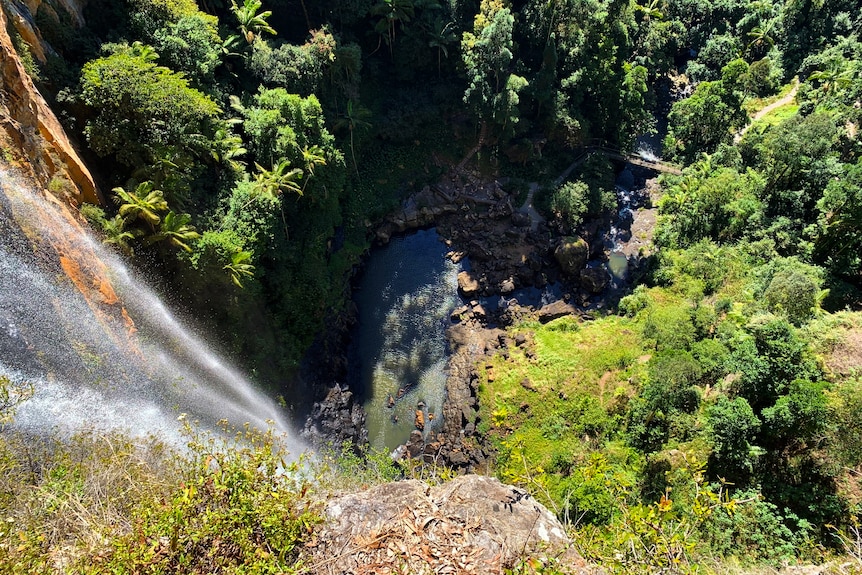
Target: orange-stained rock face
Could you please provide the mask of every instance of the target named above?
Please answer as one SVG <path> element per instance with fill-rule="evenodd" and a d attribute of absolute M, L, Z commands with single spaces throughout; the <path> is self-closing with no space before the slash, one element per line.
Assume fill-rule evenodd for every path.
<path fill-rule="evenodd" d="M 105 266 L 94 252 L 85 245 L 69 237 L 67 226 L 80 227 L 74 207 L 83 202 L 103 204 L 103 200 L 88 169 L 74 148 L 58 120 L 25 71 L 7 30 L 9 18 L 24 40 L 33 44 L 36 57 L 43 53 L 38 34 L 22 16 L 23 6 L 17 12 L 8 14 L 0 7 L 0 151 L 0 169 L 10 169 L 24 180 L 20 189 L 14 185 L 0 186 L 0 197 L 7 195 L 5 203 L 37 252 L 55 263 L 79 290 L 98 318 L 122 322 L 129 336 L 135 332 L 134 324 L 120 301 L 107 275 Z M 68 0 L 61 5 L 80 23 L 81 5 L 73 0 Z M 29 203 L 26 198 L 11 199 L 10 194 L 28 194 L 35 195 Z M 33 216 L 32 210 L 50 209 L 53 215 Z M 27 6 L 31 12 L 40 8 L 40 0 L 31 0 Z M 36 220 L 40 222 L 40 230 L 33 229 Z M 53 230 L 50 221 L 58 222 Z"/>
<path fill-rule="evenodd" d="M 99 204 L 105 203 L 90 172 L 80 157 L 54 114 L 25 71 L 7 30 L 9 20 L 5 11 L 0 7 L 0 147 L 3 151 L 0 161 L 9 163 L 45 188 L 56 189 L 64 201 L 77 205 L 84 202 Z M 29 41 L 38 44 L 38 31 L 33 30 Z M 37 56 L 42 49 L 40 45 L 35 51 Z M 26 32 L 23 39 L 29 39 Z"/>
<path fill-rule="evenodd" d="M 54 273 L 63 273 L 78 290 L 99 321 L 107 324 L 124 326 L 127 337 L 131 337 L 136 331 L 134 324 L 116 293 L 110 280 L 107 267 L 87 240 L 71 208 L 46 191 L 33 188 L 32 183 L 5 172 L 0 172 L 0 203 L 26 238 L 32 251 L 46 267 Z M 105 333 L 113 333 L 108 328 Z"/>

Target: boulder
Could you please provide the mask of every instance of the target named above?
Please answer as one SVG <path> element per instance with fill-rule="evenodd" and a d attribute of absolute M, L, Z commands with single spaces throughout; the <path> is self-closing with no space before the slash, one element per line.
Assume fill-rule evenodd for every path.
<path fill-rule="evenodd" d="M 450 573 L 496 574 L 512 568 L 525 556 L 558 558 L 558 566 L 571 573 L 594 573 L 573 549 L 563 527 L 552 513 L 521 489 L 503 484 L 496 479 L 477 475 L 464 475 L 433 488 L 417 480 L 388 483 L 361 492 L 330 499 L 323 513 L 325 520 L 316 540 L 306 550 L 308 563 L 312 565 L 338 557 L 337 573 L 371 572 Z"/>
<path fill-rule="evenodd" d="M 464 297 L 470 297 L 477 294 L 480 290 L 480 284 L 477 278 L 475 278 L 469 271 L 462 271 L 457 275 L 459 289 Z"/>
<path fill-rule="evenodd" d="M 579 313 L 579 310 L 571 304 L 562 300 L 558 300 L 540 308 L 536 313 L 537 320 L 543 323 L 547 323 L 551 321 L 562 317 L 575 315 Z"/>
<path fill-rule="evenodd" d="M 599 294 L 607 287 L 610 281 L 610 275 L 604 267 L 597 267 L 582 270 L 580 276 L 581 286 L 589 292 L 593 294 Z"/>
<path fill-rule="evenodd" d="M 515 227 L 524 228 L 530 227 L 531 223 L 531 218 L 529 214 L 521 212 L 516 212 L 512 214 L 512 223 Z"/>
<path fill-rule="evenodd" d="M 588 258 L 589 251 L 589 247 L 586 241 L 581 238 L 567 236 L 562 238 L 554 252 L 554 256 L 560 267 L 564 273 L 572 277 L 578 277 L 579 272 L 583 269 Z"/>
<path fill-rule="evenodd" d="M 504 280 L 500 283 L 499 290 L 501 294 L 508 294 L 512 293 L 515 289 L 515 283 L 511 277 Z"/>

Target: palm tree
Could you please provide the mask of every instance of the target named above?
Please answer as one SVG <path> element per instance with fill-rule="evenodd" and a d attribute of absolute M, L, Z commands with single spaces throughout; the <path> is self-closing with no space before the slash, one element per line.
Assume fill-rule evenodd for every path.
<path fill-rule="evenodd" d="M 252 44 L 256 36 L 265 33 L 276 35 L 276 31 L 268 24 L 267 19 L 272 15 L 271 11 L 258 12 L 262 6 L 261 0 L 245 0 L 242 8 L 236 4 L 235 0 L 231 0 L 232 5 L 231 9 L 238 21 L 241 34 L 248 44 Z"/>
<path fill-rule="evenodd" d="M 754 27 L 747 35 L 751 40 L 745 50 L 753 57 L 758 58 L 765 55 L 769 49 L 773 47 L 775 42 L 771 35 L 774 21 L 770 20 L 764 25 Z"/>
<path fill-rule="evenodd" d="M 255 163 L 258 173 L 255 177 L 253 189 L 255 197 L 259 195 L 274 198 L 281 196 L 284 191 L 292 191 L 301 196 L 303 191 L 297 183 L 297 180 L 301 179 L 303 175 L 302 169 L 296 168 L 290 169 L 290 162 L 283 158 L 279 163 L 270 170 L 265 169 L 259 164 Z"/>
<path fill-rule="evenodd" d="M 302 195 L 309 180 L 315 175 L 314 171 L 316 165 L 326 165 L 326 160 L 323 149 L 317 145 L 313 145 L 310 147 L 306 146 L 301 150 L 305 171 L 308 175 L 303 184 L 300 195 Z"/>
<path fill-rule="evenodd" d="M 155 232 L 155 227 L 162 221 L 159 213 L 169 211 L 168 205 L 161 190 L 154 189 L 152 182 L 146 181 L 138 185 L 133 193 L 128 192 L 120 186 L 111 190 L 115 195 L 115 202 L 120 206 L 118 214 L 127 224 L 140 219 L 150 226 L 151 230 Z"/>
<path fill-rule="evenodd" d="M 396 34 L 396 24 L 403 26 L 403 23 L 411 20 L 414 16 L 414 6 L 412 0 L 382 0 L 370 9 L 372 15 L 380 16 L 380 19 L 375 26 L 375 30 L 385 39 L 389 48 L 391 57 Z"/>
<path fill-rule="evenodd" d="M 255 163 L 259 173 L 255 177 L 252 190 L 253 194 L 247 205 L 260 196 L 280 199 L 284 191 L 292 191 L 302 197 L 303 189 L 296 182 L 304 176 L 302 170 L 297 168 L 290 169 L 289 160 L 283 159 L 270 171 Z M 279 205 L 284 228 L 285 236 L 289 238 L 289 234 L 284 211 L 284 202 L 279 200 Z"/>
<path fill-rule="evenodd" d="M 200 235 L 193 226 L 189 225 L 191 218 L 190 214 L 178 213 L 170 211 L 163 219 L 157 232 L 147 237 L 144 241 L 145 245 L 149 245 L 166 240 L 173 245 L 187 252 L 191 252 L 192 250 L 189 243 L 200 238 Z"/>
<path fill-rule="evenodd" d="M 254 277 L 254 272 L 255 266 L 249 263 L 252 256 L 251 252 L 245 251 L 237 251 L 231 255 L 231 262 L 222 268 L 228 272 L 232 282 L 240 288 L 244 288 L 241 281 L 242 277 Z"/>
<path fill-rule="evenodd" d="M 371 116 L 371 111 L 359 104 L 355 105 L 353 100 L 348 100 L 346 111 L 336 122 L 334 128 L 339 129 L 345 128 L 349 131 L 351 155 L 357 176 L 359 175 L 358 171 L 358 167 L 355 156 L 354 139 L 354 131 L 371 125 L 365 120 Z"/>
<path fill-rule="evenodd" d="M 664 18 L 664 15 L 661 10 L 661 0 L 649 0 L 642 5 L 638 4 L 635 4 L 635 10 L 643 14 L 644 21 L 648 22 L 653 18 L 660 20 Z"/>
<path fill-rule="evenodd" d="M 223 163 L 233 170 L 238 171 L 245 167 L 245 163 L 237 159 L 247 153 L 247 149 L 243 147 L 243 142 L 241 137 L 231 132 L 226 128 L 220 128 L 215 131 L 211 151 L 212 156 L 215 161 L 219 163 Z"/>
<path fill-rule="evenodd" d="M 458 38 L 453 29 L 453 22 L 444 23 L 442 19 L 437 18 L 431 30 L 431 38 L 428 43 L 429 47 L 437 49 L 438 61 L 438 79 L 441 75 L 441 60 L 442 56 L 448 57 L 448 50 L 447 46 L 453 43 Z"/>
<path fill-rule="evenodd" d="M 828 68 L 816 71 L 809 76 L 808 80 L 814 80 L 818 82 L 822 93 L 827 96 L 834 93 L 842 90 L 852 83 L 854 75 L 854 70 L 852 64 L 848 66 L 845 60 L 832 59 Z"/>
<path fill-rule="evenodd" d="M 135 229 L 130 230 L 126 228 L 126 222 L 120 215 L 116 215 L 115 217 L 105 221 L 102 226 L 102 230 L 105 235 L 103 243 L 116 246 L 121 252 L 128 256 L 134 256 L 134 251 L 130 243 L 137 238 L 141 232 Z"/>

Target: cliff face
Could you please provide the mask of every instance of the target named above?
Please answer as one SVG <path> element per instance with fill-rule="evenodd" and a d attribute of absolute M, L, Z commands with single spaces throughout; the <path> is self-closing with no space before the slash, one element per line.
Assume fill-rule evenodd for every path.
<path fill-rule="evenodd" d="M 30 16 L 37 10 L 54 9 L 38 0 L 28 0 L 28 4 L 0 3 L 0 215 L 4 215 L 20 229 L 28 239 L 33 253 L 45 254 L 45 260 L 64 273 L 81 293 L 98 318 L 122 322 L 130 333 L 134 331 L 134 326 L 113 290 L 104 265 L 85 243 L 74 241 L 70 229 L 79 230 L 81 225 L 75 207 L 84 202 L 102 204 L 103 200 L 90 172 L 73 146 L 59 121 L 35 86 L 25 69 L 9 34 L 11 28 L 26 42 L 33 42 L 33 55 L 38 58 L 51 48 L 42 42 Z M 74 21 L 81 22 L 81 5 L 69 0 L 58 0 L 58 5 L 69 11 Z"/>
<path fill-rule="evenodd" d="M 35 58 L 45 58 L 45 51 L 51 48 L 42 44 L 38 31 L 33 24 L 31 7 L 9 3 L 7 8 L 0 9 L 0 151 L 0 165 L 5 164 L 13 167 L 38 187 L 49 189 L 69 204 L 77 205 L 83 202 L 102 204 L 103 199 L 88 169 L 73 146 L 59 121 L 33 83 L 24 67 L 8 32 L 10 25 L 25 42 L 31 43 Z M 63 5 L 68 5 L 72 16 L 80 21 L 80 5 L 67 0 Z M 33 11 L 39 8 L 39 1 L 31 1 Z"/>

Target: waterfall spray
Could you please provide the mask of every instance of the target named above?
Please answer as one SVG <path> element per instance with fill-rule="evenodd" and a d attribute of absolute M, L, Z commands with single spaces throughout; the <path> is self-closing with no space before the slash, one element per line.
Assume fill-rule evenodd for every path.
<path fill-rule="evenodd" d="M 18 409 L 16 426 L 37 433 L 56 431 L 67 434 L 81 428 L 122 429 L 134 435 L 159 434 L 179 442 L 180 413 L 212 430 L 223 419 L 236 428 L 247 424 L 264 430 L 269 424 L 288 435 L 288 449 L 296 456 L 305 448 L 290 432 L 283 410 L 224 360 L 166 307 L 157 295 L 114 254 L 99 244 L 50 196 L 28 188 L 8 172 L 0 171 L 0 376 L 33 384 L 36 393 Z"/>

